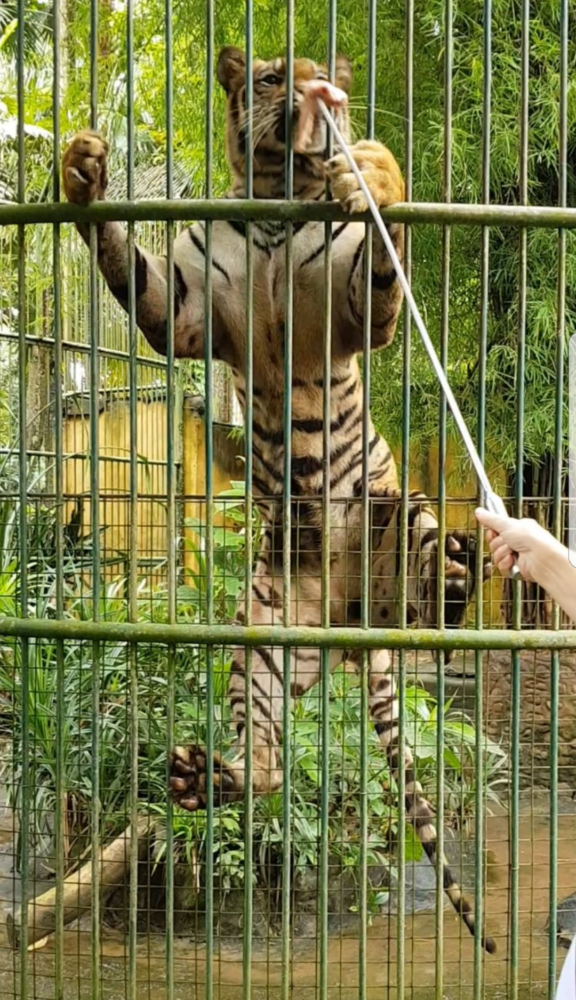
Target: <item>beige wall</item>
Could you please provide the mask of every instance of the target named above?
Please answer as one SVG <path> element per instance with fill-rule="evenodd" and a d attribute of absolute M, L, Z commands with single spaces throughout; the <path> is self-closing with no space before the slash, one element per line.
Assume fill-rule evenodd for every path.
<path fill-rule="evenodd" d="M 102 568 L 106 578 L 111 579 L 126 572 L 125 554 L 129 552 L 130 490 L 130 422 L 128 402 L 121 400 L 108 405 L 99 415 L 100 460 L 99 467 L 101 500 L 99 508 L 102 560 L 113 559 L 113 563 Z M 138 559 L 142 566 L 141 572 L 152 582 L 159 582 L 164 574 L 153 564 L 165 558 L 167 549 L 166 524 L 166 409 L 164 401 L 146 402 L 137 403 L 138 501 Z M 91 530 L 89 440 L 89 417 L 83 415 L 67 416 L 64 425 L 64 453 L 77 456 L 66 459 L 64 470 L 65 517 L 66 523 L 79 516 L 81 534 L 88 535 Z M 184 507 L 179 516 L 204 520 L 205 470 L 204 420 L 194 409 L 185 404 L 183 419 L 182 452 Z M 226 429 L 216 426 L 214 434 L 213 488 L 215 494 L 229 488 L 230 480 L 242 476 L 242 467 L 236 459 L 237 446 L 227 440 Z M 187 550 L 186 565 L 193 565 L 193 555 Z M 81 508 L 77 508 L 77 497 L 81 497 Z"/>

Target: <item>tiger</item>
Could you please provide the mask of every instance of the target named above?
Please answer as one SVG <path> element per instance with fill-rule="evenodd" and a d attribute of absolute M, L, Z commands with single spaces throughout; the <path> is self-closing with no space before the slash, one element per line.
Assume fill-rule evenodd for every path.
<path fill-rule="evenodd" d="M 253 569 L 248 619 L 255 625 L 282 624 L 285 603 L 293 624 L 318 627 L 324 619 L 321 581 L 324 391 L 330 398 L 329 539 L 329 605 L 331 625 L 359 624 L 361 599 L 363 391 L 359 365 L 364 343 L 364 315 L 368 304 L 371 351 L 392 344 L 404 296 L 383 241 L 374 239 L 370 286 L 366 280 L 366 224 L 354 217 L 367 210 L 366 200 L 343 154 L 336 146 L 329 157 L 326 121 L 316 117 L 307 150 L 293 153 L 293 197 L 306 202 L 338 201 L 346 217 L 331 225 L 331 362 L 329 386 L 324 381 L 323 353 L 325 266 L 325 225 L 316 221 L 295 221 L 292 234 L 293 315 L 293 356 L 291 384 L 291 521 L 289 594 L 285 594 L 283 578 L 284 402 L 284 354 L 286 331 L 286 226 L 280 221 L 257 221 L 250 226 L 253 251 L 253 492 L 263 525 L 261 546 Z M 228 695 L 237 737 L 232 755 L 214 754 L 211 770 L 216 805 L 241 800 L 246 792 L 246 699 L 250 698 L 253 733 L 251 756 L 252 793 L 258 797 L 282 788 L 283 650 L 262 645 L 252 648 L 249 673 L 244 647 L 232 650 Z M 448 627 L 461 627 L 475 589 L 477 554 L 475 538 L 463 531 L 446 532 L 444 552 L 439 552 L 437 518 L 426 496 L 414 490 L 408 498 L 408 572 L 405 598 L 408 623 L 437 626 L 437 567 L 443 562 L 445 587 L 443 620 Z M 295 134 L 309 81 L 329 79 L 327 67 L 305 57 L 293 60 L 293 95 L 288 95 L 286 59 L 253 61 L 251 150 L 253 197 L 278 200 L 286 197 L 287 101 Z M 400 508 L 401 498 L 397 468 L 391 449 L 368 415 L 368 486 L 371 522 L 369 624 L 387 627 L 398 623 Z M 246 224 L 232 219 L 211 224 L 212 356 L 229 367 L 241 407 L 246 410 Z M 416 775 L 410 747 L 399 757 L 399 705 L 389 649 L 329 651 L 329 670 L 346 661 L 357 671 L 368 657 L 369 713 L 393 775 L 404 769 L 406 813 L 432 865 L 437 863 L 435 816 Z M 207 226 L 200 222 L 183 229 L 173 244 L 173 350 L 177 358 L 204 359 Z M 247 197 L 248 122 L 246 53 L 228 45 L 219 52 L 216 74 L 226 99 L 226 152 L 232 180 L 228 198 Z M 167 258 L 134 246 L 136 323 L 156 352 L 167 354 Z M 63 154 L 63 188 L 69 202 L 81 206 L 106 198 L 109 148 L 104 136 L 89 130 L 78 133 Z M 405 200 L 405 182 L 393 153 L 379 141 L 363 140 L 351 144 L 351 152 L 379 209 Z M 179 807 L 191 811 L 206 808 L 208 763 L 203 746 L 174 747 L 170 760 L 170 792 Z M 125 310 L 128 306 L 129 251 L 125 228 L 115 221 L 97 224 L 98 265 L 111 293 Z M 320 681 L 325 661 L 319 649 L 293 648 L 290 652 L 291 697 L 296 700 Z M 443 887 L 451 903 L 472 934 L 475 930 L 474 910 L 442 856 Z M 352 62 L 341 55 L 335 61 L 334 83 L 349 95 L 352 82 Z M 404 226 L 390 222 L 387 228 L 400 262 L 404 259 Z M 350 115 L 345 105 L 334 113 L 344 141 L 350 143 Z M 483 946 L 492 954 L 496 943 L 481 931 Z M 88 245 L 89 227 L 79 220 L 76 227 Z M 237 622 L 245 622 L 245 598 L 238 606 Z M 482 558 L 482 580 L 490 574 L 490 561 Z M 371 287 L 371 303 L 365 303 L 366 288 Z"/>

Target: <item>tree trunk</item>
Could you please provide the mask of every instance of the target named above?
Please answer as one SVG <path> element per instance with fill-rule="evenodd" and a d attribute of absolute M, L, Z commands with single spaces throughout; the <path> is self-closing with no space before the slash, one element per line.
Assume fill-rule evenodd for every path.
<path fill-rule="evenodd" d="M 100 884 L 100 902 L 104 902 L 123 879 L 129 869 L 132 832 L 130 825 L 121 835 L 105 848 L 101 849 L 99 856 Z M 90 911 L 92 896 L 92 860 L 65 878 L 62 887 L 63 925 L 67 925 Z M 30 900 L 27 907 L 27 941 L 30 946 L 56 930 L 56 886 Z M 19 948 L 22 932 L 22 925 L 26 910 L 21 908 L 7 916 L 7 933 L 9 942 L 14 950 Z M 150 826 L 150 818 L 146 815 L 139 818 L 135 833 L 139 846 L 139 854 L 146 847 Z"/>

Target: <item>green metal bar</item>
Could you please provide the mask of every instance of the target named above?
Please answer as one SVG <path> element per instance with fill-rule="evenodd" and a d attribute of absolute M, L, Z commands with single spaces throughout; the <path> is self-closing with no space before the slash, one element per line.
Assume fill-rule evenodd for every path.
<path fill-rule="evenodd" d="M 442 654 L 437 663 L 437 759 L 436 816 L 437 843 L 436 887 L 435 979 L 436 999 L 442 1000 L 444 993 L 443 960 L 444 928 L 444 896 L 443 873 L 444 843 L 444 801 L 445 793 L 444 770 L 444 727 L 445 675 Z M 453 0 L 446 0 L 444 12 L 444 141 L 443 194 L 444 200 L 448 205 L 452 199 L 452 84 L 453 62 Z M 443 553 L 445 548 L 446 528 L 446 462 L 447 406 L 444 394 L 440 392 L 439 417 L 438 495 L 438 552 Z M 443 228 L 442 241 L 441 343 L 440 358 L 443 368 L 447 371 L 449 352 L 451 231 L 447 226 Z M 437 561 L 437 626 L 442 629 L 445 624 L 445 582 L 444 559 L 439 557 Z"/>
<path fill-rule="evenodd" d="M 404 1000 L 405 988 L 405 925 L 406 892 L 405 873 L 406 838 L 405 767 L 406 666 L 404 652 L 400 651 L 398 657 L 398 694 L 399 708 L 398 753 L 399 768 L 398 779 L 398 848 L 397 937 L 397 1000 Z M 411 313 L 404 304 L 403 351 L 403 373 L 401 493 L 402 497 L 399 528 L 400 561 L 399 565 L 400 577 L 397 596 L 398 624 L 401 632 L 407 628 L 407 576 L 409 568 L 408 549 L 408 508 L 409 486 L 411 380 Z M 405 64 L 405 173 L 406 195 L 409 202 L 412 198 L 413 166 L 413 71 L 414 49 L 414 0 L 407 0 L 405 11 Z M 407 225 L 405 235 L 405 272 L 407 279 L 411 281 L 411 258 L 412 242 L 410 229 Z"/>
<path fill-rule="evenodd" d="M 293 339 L 293 223 L 286 223 L 285 256 L 284 427 L 283 552 L 282 562 L 283 574 L 283 610 L 282 621 L 285 628 L 291 624 L 291 465 L 292 453 L 291 442 Z M 291 951 L 290 928 L 292 877 L 292 813 L 291 790 L 292 750 L 290 737 L 291 723 L 291 649 L 287 646 L 283 652 L 283 693 L 282 726 L 284 736 L 282 750 L 283 782 L 282 786 L 283 814 L 282 838 L 283 848 L 282 873 L 282 973 L 281 990 L 282 1000 L 291 1000 Z M 292 95 L 294 87 L 294 0 L 286 0 L 286 94 Z M 292 138 L 293 124 L 293 102 L 289 98 L 286 102 L 286 161 L 285 194 L 287 202 L 293 199 L 294 163 Z"/>
<path fill-rule="evenodd" d="M 63 907 L 63 881 L 65 873 L 64 854 L 64 812 L 65 698 L 64 642 L 60 638 L 56 643 L 56 658 L 57 680 L 55 747 L 56 751 L 55 796 L 55 876 L 56 890 L 55 913 L 55 953 L 54 957 L 55 991 L 55 1000 L 62 1000 L 64 992 Z M 55 516 L 56 604 L 56 618 L 64 618 L 63 526 L 63 457 L 62 388 L 63 358 L 61 321 L 62 317 L 60 251 L 60 226 L 56 224 L 53 231 L 54 317 L 54 399 L 55 419 L 54 424 L 55 446 L 55 491 L 56 505 Z M 58 203 L 60 195 L 60 128 L 61 14 L 60 0 L 54 0 L 53 15 L 53 200 Z"/>
<path fill-rule="evenodd" d="M 206 620 L 211 625 L 214 615 L 213 586 L 214 561 L 213 512 L 214 508 L 213 487 L 213 380 L 212 357 L 213 332 L 212 257 L 213 234 L 211 221 L 205 221 L 205 296 L 204 300 L 205 318 L 204 326 L 205 368 L 205 438 L 206 528 Z M 208 766 L 207 771 L 206 883 L 205 948 L 206 952 L 205 973 L 206 978 L 205 991 L 206 1000 L 213 1000 L 214 931 L 214 754 L 215 746 L 214 727 L 215 713 L 214 696 L 213 647 L 206 647 L 207 686 L 206 691 L 206 749 Z M 206 66 L 205 119 L 205 192 L 208 199 L 213 196 L 213 95 L 214 31 L 214 0 L 206 0 Z M 246 552 L 246 563 L 252 564 L 251 552 Z M 251 540 L 251 532 L 246 537 Z"/>
<path fill-rule="evenodd" d="M 521 662 L 519 654 L 515 652 L 512 656 L 512 709 L 510 733 L 512 774 L 511 780 L 510 910 L 510 999 L 517 1000 L 519 994 L 519 892 L 520 858 L 519 838 L 520 818 L 520 724 Z M 523 499 L 525 379 L 527 295 L 527 230 L 521 230 L 519 234 L 519 292 L 517 365 L 516 386 L 517 409 L 516 474 L 516 515 L 522 517 Z M 530 11 L 530 0 L 522 0 L 521 15 L 522 29 L 521 52 L 521 89 L 519 191 L 521 203 L 525 205 L 528 200 L 528 147 Z M 522 584 L 520 580 L 512 584 L 514 593 L 514 627 L 520 630 L 522 622 Z"/>
<path fill-rule="evenodd" d="M 177 587 L 176 512 L 177 474 L 175 446 L 176 439 L 175 416 L 176 379 L 174 347 L 174 225 L 169 219 L 166 228 L 167 322 L 166 385 L 166 480 L 167 502 L 166 532 L 167 554 L 168 622 L 170 630 L 174 629 L 177 615 L 176 596 Z M 168 793 L 166 804 L 166 922 L 165 954 L 167 1000 L 174 999 L 174 856 L 173 803 Z M 165 0 L 164 8 L 165 22 L 166 171 L 166 194 L 168 199 L 173 198 L 173 19 L 172 0 Z M 168 788 L 169 759 L 174 743 L 175 702 L 175 668 L 176 646 L 173 640 L 167 647 L 167 716 L 166 720 L 167 762 L 166 784 Z"/>
<path fill-rule="evenodd" d="M 28 461 L 27 448 L 26 353 L 25 333 L 26 329 L 26 233 L 22 224 L 18 230 L 18 343 L 19 349 L 18 368 L 19 418 L 20 448 L 19 455 L 19 534 L 20 612 L 24 620 L 28 614 L 28 558 L 27 503 Z M 29 736 L 30 669 L 28 639 L 23 637 L 20 645 L 21 659 L 22 715 L 21 719 L 22 741 L 20 836 L 19 857 L 21 885 L 21 903 L 23 915 L 20 943 L 20 997 L 24 1000 L 28 998 L 28 903 L 30 803 Z M 17 53 L 17 111 L 18 115 L 17 138 L 18 155 L 17 176 L 17 195 L 20 203 L 24 203 L 26 195 L 25 160 L 25 67 L 24 56 L 25 0 L 18 0 Z"/>
<path fill-rule="evenodd" d="M 364 276 L 363 381 L 362 443 L 362 520 L 361 543 L 361 626 L 366 629 L 370 628 L 371 608 L 371 553 L 370 494 L 370 435 L 371 353 L 373 245 L 374 232 L 372 224 L 366 224 L 364 247 Z M 368 984 L 367 969 L 368 889 L 368 769 L 369 683 L 370 655 L 364 648 L 360 665 L 360 809 L 359 908 L 359 964 L 358 977 L 360 998 L 365 998 Z M 366 137 L 373 140 L 375 127 L 377 12 L 376 0 L 368 0 L 368 61 Z"/>
<path fill-rule="evenodd" d="M 330 620 L 330 553 L 331 549 L 330 520 L 331 385 L 332 297 L 333 286 L 332 273 L 332 225 L 326 221 L 324 228 L 323 370 L 322 498 L 321 604 L 321 619 L 323 627 L 328 628 Z M 317 941 L 319 969 L 319 1000 L 328 1000 L 328 891 L 329 869 L 329 795 L 330 773 L 329 763 L 330 741 L 329 715 L 330 711 L 330 672 L 329 651 L 323 648 L 321 655 L 320 697 L 321 701 L 320 745 L 321 751 L 320 853 L 319 878 L 319 932 Z M 328 0 L 328 45 L 327 60 L 329 76 L 333 81 L 335 72 L 336 38 L 336 0 Z M 327 135 L 326 158 L 332 155 L 332 137 Z"/>
<path fill-rule="evenodd" d="M 61 344 L 63 350 L 86 354 L 90 354 L 90 344 L 62 339 Z M 121 360 L 129 360 L 129 352 L 101 346 L 99 352 L 101 357 L 111 358 Z M 166 360 L 141 355 L 137 355 L 136 360 L 150 368 L 166 369 Z M 25 340 L 26 345 L 39 344 L 46 346 L 52 346 L 56 343 L 53 337 L 26 334 Z M 2 340 L 18 340 L 18 335 L 8 332 L 2 332 Z M 106 390 L 108 395 L 113 394 L 116 390 L 112 388 Z M 67 393 L 66 397 L 81 395 L 76 393 Z M 59 222 L 54 222 L 53 226 L 58 226 Z"/>
<path fill-rule="evenodd" d="M 560 666 L 558 654 L 553 652 L 551 656 L 550 701 L 551 734 L 550 745 L 550 828 L 549 949 L 548 978 L 548 1000 L 554 1000 L 556 988 L 558 864 L 558 763 L 559 741 L 559 688 Z M 564 388 L 565 366 L 564 361 L 566 330 L 566 233 L 560 229 L 558 236 L 557 315 L 555 443 L 555 462 L 553 492 L 554 499 L 553 528 L 556 538 L 562 539 L 563 520 L 562 515 L 564 455 L 563 427 L 564 423 Z M 559 161 L 559 185 L 558 200 L 561 207 L 567 204 L 568 125 L 568 65 L 569 11 L 568 0 L 561 0 L 560 45 Z M 559 630 L 561 626 L 560 608 L 555 604 L 552 623 L 553 629 Z"/>
<path fill-rule="evenodd" d="M 101 566 L 99 447 L 99 407 L 100 385 L 97 227 L 91 223 L 89 239 L 90 259 L 89 313 L 90 327 L 90 472 L 91 505 L 93 618 L 96 623 L 100 618 Z M 92 869 L 91 892 L 91 984 L 93 1000 L 99 1000 L 101 993 L 100 952 L 100 925 L 101 921 L 100 892 L 101 875 L 99 862 L 101 805 L 100 800 L 100 656 L 101 652 L 99 642 L 95 640 L 92 646 L 92 706 L 91 777 L 92 789 L 91 812 L 91 855 Z M 98 126 L 98 68 L 99 46 L 98 42 L 99 16 L 97 0 L 90 1 L 90 116 L 92 129 L 96 130 Z"/>
<path fill-rule="evenodd" d="M 137 419 L 138 389 L 136 305 L 135 262 L 135 242 L 134 223 L 129 221 L 127 233 L 128 265 L 128 338 L 130 358 L 128 363 L 129 377 L 129 508 L 130 512 L 129 545 L 128 617 L 131 622 L 138 619 L 138 423 Z M 128 657 L 130 680 L 130 742 L 129 746 L 130 762 L 130 822 L 132 833 L 130 845 L 129 921 L 128 958 L 128 1000 L 137 1000 L 137 939 L 138 897 L 138 839 L 134 834 L 138 821 L 139 763 L 139 741 L 138 664 L 137 645 L 131 644 Z M 126 7 L 127 159 L 127 195 L 129 200 L 134 200 L 134 155 L 135 139 L 134 116 L 134 0 L 127 0 Z"/>
<path fill-rule="evenodd" d="M 0 205 L 0 225 L 53 224 L 57 222 L 152 221 L 236 220 L 241 221 L 275 220 L 284 221 L 349 221 L 351 217 L 336 203 L 285 201 L 258 199 L 168 200 L 109 201 L 95 202 L 85 207 L 63 203 L 39 203 Z M 399 203 L 382 210 L 381 215 L 385 222 L 399 222 L 409 225 L 417 224 L 488 225 L 539 228 L 576 228 L 576 208 L 568 208 L 509 205 L 479 205 L 411 202 Z M 369 222 L 371 218 L 368 212 L 355 217 L 359 221 Z"/>
<path fill-rule="evenodd" d="M 564 630 L 560 632 L 544 629 L 525 630 L 485 629 L 481 634 L 475 629 L 385 629 L 372 627 L 369 631 L 356 627 L 261 626 L 244 626 L 229 624 L 203 624 L 121 623 L 67 619 L 62 621 L 32 618 L 0 617 L 0 637 L 38 638 L 116 642 L 120 641 L 169 644 L 258 645 L 297 646 L 348 649 L 362 648 L 373 649 L 385 648 L 409 650 L 463 650 L 472 649 L 495 650 L 576 650 L 576 630 Z"/>
<path fill-rule="evenodd" d="M 243 1000 L 251 1000 L 252 973 L 253 893 L 253 724 L 252 701 L 252 662 L 251 651 L 247 649 L 245 653 L 246 712 L 245 747 L 244 867 L 243 977 L 242 992 Z M 252 225 L 246 222 L 246 371 L 245 464 L 246 499 L 245 504 L 247 524 L 251 526 L 253 505 L 252 490 L 253 410 L 253 348 L 254 292 L 253 241 Z M 245 0 L 246 85 L 245 90 L 246 126 L 245 196 L 250 200 L 253 195 L 253 0 Z M 246 621 L 251 624 L 252 559 L 251 554 L 251 530 L 248 531 L 250 538 L 246 555 Z"/>
<path fill-rule="evenodd" d="M 474 952 L 474 1000 L 483 1000 L 483 952 L 481 936 L 483 921 L 483 885 L 481 879 L 484 861 L 484 800 L 483 796 L 484 774 L 484 760 L 483 687 L 484 665 L 482 650 L 476 650 L 475 655 L 475 803 L 475 896 L 474 903 L 475 925 Z M 485 460 L 486 398 L 486 366 L 488 342 L 489 300 L 490 279 L 489 272 L 490 235 L 488 227 L 483 227 L 481 234 L 481 260 L 480 283 L 481 305 L 479 343 L 477 440 L 480 459 Z M 487 205 L 490 200 L 491 144 L 492 77 L 492 0 L 484 0 L 483 50 L 483 123 L 482 146 L 482 201 Z M 482 575 L 482 561 L 478 559 L 476 579 L 476 609 L 475 624 L 479 631 L 483 628 Z M 477 544 L 479 553 L 483 550 L 483 530 L 478 526 L 477 533 Z"/>

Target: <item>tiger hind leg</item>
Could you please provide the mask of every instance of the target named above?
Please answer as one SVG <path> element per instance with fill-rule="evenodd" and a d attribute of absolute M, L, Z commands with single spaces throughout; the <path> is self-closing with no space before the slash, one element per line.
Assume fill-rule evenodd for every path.
<path fill-rule="evenodd" d="M 245 791 L 246 751 L 246 693 L 249 684 L 252 710 L 252 789 L 257 796 L 280 789 L 282 782 L 280 755 L 283 686 L 282 688 L 283 649 L 256 646 L 251 652 L 251 666 L 248 672 L 245 648 L 234 649 L 229 684 L 229 696 L 232 720 L 237 732 L 237 740 L 229 759 L 215 752 L 213 768 L 214 802 L 217 806 L 244 799 Z M 177 747 L 172 751 L 170 765 L 170 786 L 173 797 L 179 806 L 192 811 L 205 808 L 207 801 L 208 763 L 205 749 L 193 745 L 188 747 Z"/>
<path fill-rule="evenodd" d="M 391 668 L 391 653 L 386 650 L 369 651 L 369 703 L 370 715 L 387 756 L 391 772 L 397 777 L 400 767 L 400 760 L 398 748 L 399 730 L 399 707 L 394 679 Z M 406 817 L 413 827 L 431 864 L 437 866 L 437 835 L 433 808 L 424 796 L 422 787 L 416 778 L 411 750 L 406 746 L 404 753 L 405 797 Z M 475 922 L 473 906 L 463 893 L 446 860 L 442 858 L 442 869 L 443 887 L 450 902 L 473 936 L 475 932 Z M 493 938 L 482 935 L 482 945 L 488 953 L 492 954 L 497 950 Z M 362 661 L 362 654 L 354 652 L 350 658 L 358 668 Z"/>
<path fill-rule="evenodd" d="M 243 799 L 246 785 L 246 708 L 247 686 L 250 685 L 250 699 L 252 711 L 252 790 L 255 795 L 265 795 L 281 789 L 283 777 L 281 755 L 284 690 L 284 652 L 282 648 L 258 646 L 251 649 L 250 671 L 247 667 L 246 650 L 242 647 L 233 651 L 228 694 L 231 707 L 232 721 L 238 737 L 229 758 L 215 752 L 213 762 L 214 805 L 218 806 Z M 206 808 L 207 798 L 208 762 L 205 749 L 196 745 L 174 748 L 170 760 L 170 791 L 175 802 L 181 807 L 190 811 Z M 282 599 L 279 582 L 267 576 L 256 576 L 253 583 L 252 620 L 254 624 L 273 624 L 282 613 Z M 319 680 L 321 663 L 319 649 L 291 649 L 290 654 L 291 697 L 299 697 Z M 300 618 L 316 618 L 315 604 L 309 604 L 307 608 L 300 608 Z"/>

